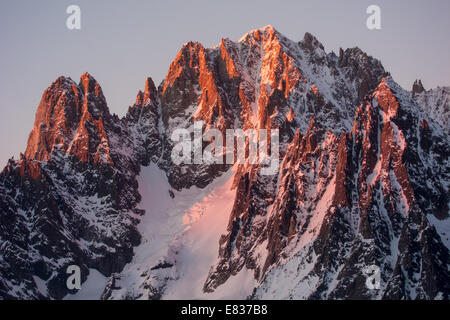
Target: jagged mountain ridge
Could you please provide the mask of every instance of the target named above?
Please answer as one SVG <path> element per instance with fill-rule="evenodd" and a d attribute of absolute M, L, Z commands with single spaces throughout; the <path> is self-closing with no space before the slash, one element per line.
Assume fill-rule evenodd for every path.
<path fill-rule="evenodd" d="M 390 78 L 380 63 L 356 48 L 329 54 L 315 37 L 307 33 L 301 43 L 292 42 L 270 26 L 250 32 L 236 43 L 224 38 L 215 48 L 204 48 L 201 44 L 191 42 L 184 45 L 171 65 L 165 79 L 158 88 L 147 78 L 144 92 L 139 92 L 135 102 L 123 119 L 110 115 L 100 87 L 89 74 L 83 75 L 79 85 L 67 78 L 60 78 L 44 93 L 25 155 L 18 161 L 11 161 L 2 173 L 0 186 L 4 191 L 0 200 L 8 225 L 2 227 L 2 257 L 0 291 L 5 298 L 60 298 L 67 293 L 63 279 L 65 266 L 75 262 L 85 269 L 94 268 L 111 277 L 102 298 L 164 298 L 168 283 L 180 277 L 176 265 L 177 257 L 149 266 L 139 287 L 115 280 L 124 276 L 120 272 L 126 263 L 132 263 L 133 249 L 141 240 L 136 226 L 144 213 L 138 207 L 140 197 L 136 180 L 140 166 L 155 162 L 164 170 L 174 191 L 194 186 L 205 188 L 230 166 L 172 165 L 170 157 L 172 143 L 169 136 L 176 127 L 191 128 L 194 120 L 203 120 L 206 128 L 280 128 L 282 166 L 277 176 L 260 176 L 259 166 L 239 166 L 234 177 L 235 195 L 227 230 L 217 245 L 218 256 L 204 282 L 203 292 L 213 292 L 245 269 L 258 283 L 251 297 L 309 298 L 448 298 L 448 249 L 426 218 L 427 212 L 448 222 L 448 136 L 410 101 Z M 392 283 L 392 289 L 375 294 L 368 292 L 355 265 L 355 261 L 380 264 L 386 282 Z M 304 289 L 297 292 L 288 285 L 276 289 L 279 273 L 297 260 L 297 267 L 311 266 L 313 270 L 304 275 L 284 276 L 284 280 Z M 408 257 L 427 262 L 431 267 L 421 283 L 414 283 L 413 274 L 418 266 L 408 261 Z M 430 247 L 438 256 L 415 249 L 402 249 L 406 256 L 394 256 L 391 249 L 400 238 L 406 247 Z M 36 237 L 30 230 L 42 236 L 56 239 L 52 248 L 65 244 L 55 254 L 36 244 Z M 425 242 L 408 239 L 415 229 L 426 230 Z M 59 215 L 62 219 L 48 227 L 40 224 Z M 69 251 L 73 257 L 44 268 L 46 261 L 62 261 Z M 49 197 L 38 206 L 32 202 L 43 194 Z M 39 278 L 47 284 L 47 293 L 38 288 Z M 23 255 L 19 261 L 12 255 L 19 247 Z M 15 274 L 14 267 L 24 261 L 21 273 Z M 21 239 L 11 236 L 12 227 L 17 229 Z M 403 115 L 413 126 L 407 128 Z M 412 132 L 415 127 L 418 134 L 415 141 Z M 81 229 L 66 227 L 72 223 Z M 305 231 L 315 234 L 311 240 Z M 349 245 L 355 247 L 348 256 Z"/>

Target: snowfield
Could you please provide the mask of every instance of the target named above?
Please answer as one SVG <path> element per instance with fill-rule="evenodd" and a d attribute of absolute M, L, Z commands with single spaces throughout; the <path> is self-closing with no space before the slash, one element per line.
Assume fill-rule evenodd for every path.
<path fill-rule="evenodd" d="M 114 292 L 114 298 L 121 298 L 131 296 L 146 299 L 146 292 L 141 297 L 140 290 L 147 279 L 142 275 L 147 275 L 148 270 L 164 262 L 171 261 L 176 266 L 169 273 L 162 299 L 244 299 L 250 294 L 256 283 L 251 274 L 244 270 L 236 276 L 231 278 L 214 292 L 209 294 L 203 293 L 203 287 L 210 268 L 217 259 L 218 253 L 220 236 L 226 233 L 229 216 L 234 202 L 235 192 L 232 188 L 234 169 L 229 170 L 204 189 L 193 187 L 179 191 L 172 190 L 167 180 L 165 173 L 154 164 L 143 168 L 138 179 L 139 185 L 139 191 L 142 197 L 140 205 L 146 212 L 139 225 L 139 231 L 142 236 L 142 243 L 135 250 L 135 255 L 132 262 L 127 265 L 119 276 L 118 285 L 121 289 Z M 173 199 L 170 195 L 169 190 L 175 195 Z"/>

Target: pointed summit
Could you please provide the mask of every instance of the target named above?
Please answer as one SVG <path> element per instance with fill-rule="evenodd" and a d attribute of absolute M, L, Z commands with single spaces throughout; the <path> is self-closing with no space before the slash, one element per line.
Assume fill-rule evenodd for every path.
<path fill-rule="evenodd" d="M 94 77 L 90 73 L 86 72 L 81 75 L 79 84 L 78 86 L 83 95 L 83 113 L 89 112 L 97 121 L 100 118 L 106 119 L 110 119 L 110 114 L 102 89 L 100 85 Z"/>
<path fill-rule="evenodd" d="M 90 92 L 94 92 L 96 96 L 103 96 L 103 94 L 101 88 L 99 84 L 92 75 L 87 72 L 85 72 L 80 78 L 80 87 L 84 88 L 85 95 L 86 94 Z"/>
<path fill-rule="evenodd" d="M 143 93 L 140 89 L 138 92 L 136 98 L 135 105 L 143 106 L 153 101 L 157 98 L 157 90 L 155 85 L 153 81 L 150 77 L 148 77 L 145 82 L 145 88 Z"/>
<path fill-rule="evenodd" d="M 91 86 L 95 86 L 95 85 L 97 82 L 93 76 L 87 72 L 86 72 L 80 76 L 80 84 L 82 84 L 85 89 L 89 88 Z"/>
<path fill-rule="evenodd" d="M 140 90 L 139 90 L 137 95 L 135 105 L 142 105 L 143 103 L 143 92 Z"/>
<path fill-rule="evenodd" d="M 412 91 L 414 97 L 415 94 L 419 94 L 425 91 L 425 89 L 420 79 L 416 79 L 412 87 Z"/>
<path fill-rule="evenodd" d="M 80 76 L 81 81 L 82 80 L 87 79 L 91 80 L 96 81 L 94 77 L 88 72 L 86 72 Z"/>

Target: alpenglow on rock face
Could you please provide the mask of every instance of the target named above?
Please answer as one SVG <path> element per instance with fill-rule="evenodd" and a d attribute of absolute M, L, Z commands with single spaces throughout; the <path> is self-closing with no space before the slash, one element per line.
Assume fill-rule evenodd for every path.
<path fill-rule="evenodd" d="M 391 78 L 380 62 L 356 48 L 327 53 L 323 45 L 308 32 L 300 43 L 289 40 L 270 26 L 249 32 L 237 42 L 224 38 L 217 47 L 207 48 L 196 42 L 186 43 L 171 64 L 166 77 L 157 88 L 150 77 L 123 119 L 110 113 L 99 83 L 86 72 L 78 83 L 61 76 L 44 92 L 26 150 L 19 160 L 11 159 L 0 175 L 0 299 L 62 299 L 73 293 L 66 285 L 68 265 L 79 265 L 83 284 L 93 281 L 104 292 L 94 298 L 111 299 L 231 298 L 272 299 L 448 299 L 450 294 L 450 224 L 449 211 L 450 153 L 448 125 L 448 87 L 425 90 L 420 80 L 415 83 L 412 92 L 405 91 Z M 276 175 L 261 175 L 261 165 L 189 164 L 175 165 L 171 159 L 173 130 L 180 128 L 192 129 L 195 121 L 203 121 L 203 132 L 208 129 L 278 129 L 280 133 L 280 167 Z M 366 285 L 366 267 L 379 268 L 380 286 L 373 290 Z M 94 268 L 104 277 L 101 281 L 92 277 Z"/>

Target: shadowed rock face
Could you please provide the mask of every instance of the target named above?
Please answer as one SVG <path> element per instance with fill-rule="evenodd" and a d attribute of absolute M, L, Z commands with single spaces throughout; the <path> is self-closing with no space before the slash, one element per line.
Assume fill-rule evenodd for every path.
<path fill-rule="evenodd" d="M 424 110 L 446 104 L 440 99 L 427 99 L 429 93 L 417 81 L 412 93 L 405 92 L 389 76 L 379 61 L 367 55 L 358 48 L 340 50 L 339 55 L 325 52 L 325 48 L 313 35 L 306 33 L 302 41 L 294 43 L 269 26 L 249 33 L 236 42 L 224 38 L 215 48 L 206 48 L 195 42 L 185 43 L 171 65 L 166 77 L 157 88 L 150 77 L 123 119 L 110 114 L 100 86 L 90 74 L 82 75 L 79 84 L 61 76 L 44 92 L 25 153 L 18 161 L 11 160 L 0 175 L 0 256 L 0 298 L 61 298 L 66 294 L 65 271 L 68 265 L 78 264 L 86 276 L 88 268 L 94 268 L 110 278 L 102 298 L 114 299 L 115 279 L 133 256 L 133 249 L 141 240 L 136 228 L 143 211 L 136 208 L 140 200 L 136 178 L 142 166 L 153 162 L 166 172 L 170 185 L 177 190 L 194 186 L 203 188 L 228 169 L 230 165 L 175 165 L 171 159 L 173 130 L 181 128 L 192 128 L 194 121 L 203 121 L 203 129 L 215 128 L 224 133 L 228 128 L 280 130 L 280 167 L 277 175 L 263 176 L 259 165 L 239 165 L 234 178 L 235 200 L 226 231 L 218 244 L 218 258 L 205 277 L 204 292 L 211 292 L 245 269 L 249 269 L 258 283 L 251 298 L 368 299 L 383 298 L 448 298 L 450 290 L 449 251 L 433 223 L 448 219 L 449 146 L 447 133 Z M 159 268 L 149 270 L 146 288 L 129 288 L 136 296 L 163 297 L 167 279 L 158 279 L 159 286 L 152 285 Z M 381 269 L 382 287 L 379 291 L 368 291 L 362 268 L 374 264 Z M 34 275 L 42 279 L 48 288 L 47 292 L 39 292 Z M 163 266 L 176 269 L 176 263 Z"/>

